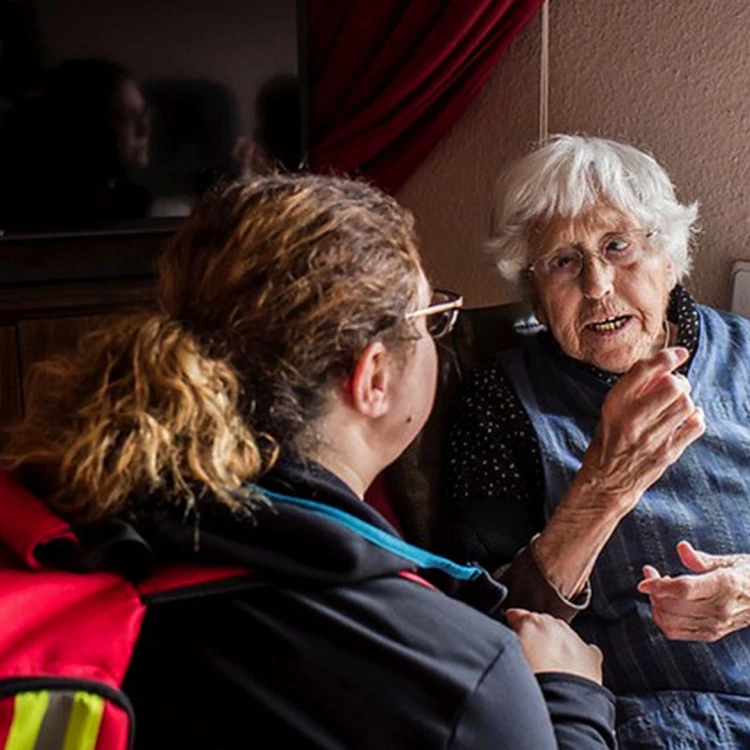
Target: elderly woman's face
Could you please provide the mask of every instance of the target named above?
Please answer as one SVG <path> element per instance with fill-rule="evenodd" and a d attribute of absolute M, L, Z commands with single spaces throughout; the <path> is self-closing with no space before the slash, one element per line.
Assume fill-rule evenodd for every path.
<path fill-rule="evenodd" d="M 613 373 L 624 373 L 637 361 L 655 354 L 666 342 L 666 311 L 670 292 L 676 282 L 674 268 L 662 250 L 652 244 L 647 237 L 648 227 L 640 227 L 609 205 L 599 204 L 573 218 L 557 218 L 538 228 L 534 235 L 535 254 L 532 280 L 536 315 L 546 325 L 567 355 Z M 580 273 L 575 274 L 576 260 L 582 258 Z M 538 272 L 542 263 L 550 273 Z M 604 262 L 600 251 L 613 262 Z"/>

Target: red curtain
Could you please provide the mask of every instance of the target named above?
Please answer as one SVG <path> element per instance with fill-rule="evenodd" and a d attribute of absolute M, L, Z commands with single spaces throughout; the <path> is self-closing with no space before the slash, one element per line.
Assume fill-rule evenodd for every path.
<path fill-rule="evenodd" d="M 396 191 L 465 110 L 483 85 L 503 52 L 542 6 L 544 0 L 308 0 L 308 65 L 310 88 L 310 137 L 311 165 L 315 170 L 364 175 L 386 190 Z"/>

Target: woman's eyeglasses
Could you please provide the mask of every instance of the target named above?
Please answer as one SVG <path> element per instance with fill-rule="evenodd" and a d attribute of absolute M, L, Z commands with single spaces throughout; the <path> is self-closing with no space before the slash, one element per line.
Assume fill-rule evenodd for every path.
<path fill-rule="evenodd" d="M 617 268 L 633 266 L 641 262 L 649 250 L 649 240 L 656 234 L 655 230 L 604 235 L 597 250 L 592 251 L 575 244 L 566 245 L 542 256 L 526 268 L 527 275 L 535 274 L 540 282 L 556 285 L 568 283 L 578 278 L 583 269 L 586 256 L 596 257 L 605 265 Z"/>
<path fill-rule="evenodd" d="M 410 312 L 405 315 L 407 320 L 419 317 L 425 317 L 426 330 L 433 339 L 439 339 L 449 334 L 452 330 L 457 320 L 460 309 L 463 305 L 463 297 L 457 293 L 445 290 L 433 290 L 431 305 L 424 308 Z"/>

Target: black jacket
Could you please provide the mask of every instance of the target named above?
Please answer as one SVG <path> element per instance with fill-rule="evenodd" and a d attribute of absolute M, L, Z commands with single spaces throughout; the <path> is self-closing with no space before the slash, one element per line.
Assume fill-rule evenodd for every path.
<path fill-rule="evenodd" d="M 613 748 L 614 702 L 609 692 L 586 680 L 554 673 L 535 679 L 526 666 L 517 638 L 508 628 L 463 603 L 397 574 L 415 567 L 337 523 L 311 511 L 284 504 L 261 512 L 255 525 L 232 518 L 201 518 L 199 558 L 258 569 L 257 586 L 243 591 L 156 605 L 149 608 L 124 686 L 136 709 L 136 750 L 156 748 L 292 748 L 369 749 L 481 749 Z M 265 487 L 336 507 L 386 531 L 393 531 L 380 515 L 360 501 L 340 480 L 312 462 L 286 460 L 262 481 Z M 166 519 L 142 531 L 157 554 L 170 560 L 192 556 L 195 543 L 195 527 L 178 519 Z"/>

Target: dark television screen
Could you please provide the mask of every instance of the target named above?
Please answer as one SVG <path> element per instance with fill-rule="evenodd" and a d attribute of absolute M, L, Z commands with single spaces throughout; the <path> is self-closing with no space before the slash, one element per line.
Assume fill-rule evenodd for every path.
<path fill-rule="evenodd" d="M 189 212 L 197 197 L 219 178 L 272 167 L 297 168 L 302 161 L 304 133 L 299 44 L 303 2 L 291 0 L 0 0 L 0 233 L 7 238 L 26 234 L 125 231 L 171 226 Z"/>

